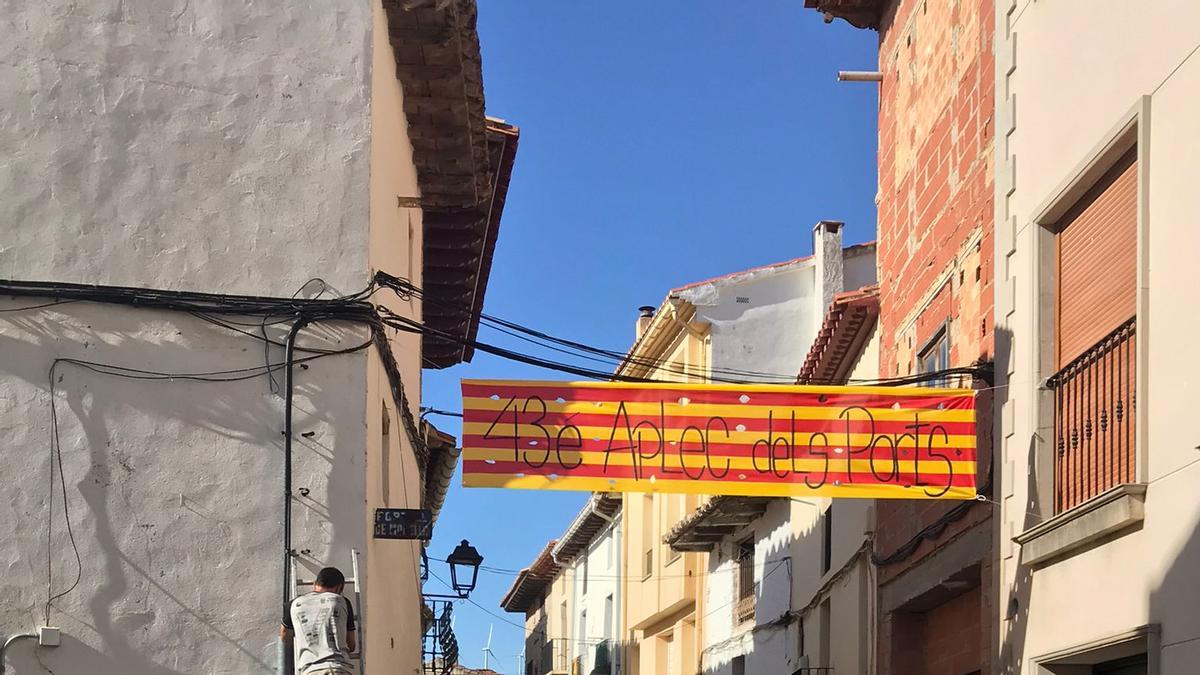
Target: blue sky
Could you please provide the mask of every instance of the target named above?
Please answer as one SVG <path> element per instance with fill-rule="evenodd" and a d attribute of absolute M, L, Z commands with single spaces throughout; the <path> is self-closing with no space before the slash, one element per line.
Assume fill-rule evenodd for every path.
<path fill-rule="evenodd" d="M 637 306 L 659 304 L 670 287 L 811 253 L 811 226 L 820 219 L 845 220 L 847 244 L 875 239 L 876 85 L 836 82 L 836 70 L 874 70 L 878 35 L 837 22 L 827 25 L 799 0 L 735 3 L 704 0 L 589 2 L 554 0 L 481 0 L 479 14 L 488 113 L 521 127 L 520 143 L 484 311 L 561 336 L 620 351 L 631 345 Z M 485 566 L 518 570 L 565 528 L 587 496 L 581 493 L 464 489 L 455 482 L 437 526 L 429 556 L 443 558 L 462 537 L 470 540 L 485 557 Z M 489 625 L 494 625 L 492 668 L 515 674 L 523 640 L 521 615 L 507 615 L 497 605 L 514 576 L 484 571 L 472 599 L 502 619 L 464 602 L 456 606 L 456 629 L 465 665 L 480 667 Z M 479 353 L 471 364 L 425 373 L 423 404 L 459 411 L 459 378 L 570 378 Z M 531 347 L 484 328 L 479 338 L 525 351 Z M 459 435 L 458 419 L 431 418 L 444 431 Z M 445 564 L 434 561 L 434 572 L 446 577 Z M 427 591 L 438 592 L 439 583 L 431 578 Z"/>

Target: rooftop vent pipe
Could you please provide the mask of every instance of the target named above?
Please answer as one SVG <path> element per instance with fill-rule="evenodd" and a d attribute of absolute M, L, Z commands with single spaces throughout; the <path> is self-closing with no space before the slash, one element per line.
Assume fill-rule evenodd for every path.
<path fill-rule="evenodd" d="M 635 334 L 635 339 L 640 338 L 653 319 L 656 308 L 652 306 L 645 305 L 638 308 L 639 315 L 637 320 Z"/>
<path fill-rule="evenodd" d="M 839 71 L 837 76 L 839 81 L 866 82 L 881 82 L 883 79 L 883 73 L 879 71 Z"/>

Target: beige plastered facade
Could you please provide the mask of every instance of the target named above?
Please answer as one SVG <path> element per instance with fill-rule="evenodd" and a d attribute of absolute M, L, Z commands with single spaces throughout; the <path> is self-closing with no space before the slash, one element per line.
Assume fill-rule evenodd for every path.
<path fill-rule="evenodd" d="M 575 611 L 573 595 L 570 591 L 572 579 L 560 571 L 547 586 L 542 597 L 525 616 L 525 662 L 529 673 L 546 673 L 550 675 L 567 675 L 571 672 L 571 663 L 576 637 L 572 631 L 573 623 L 571 619 Z"/>
<path fill-rule="evenodd" d="M 421 208 L 398 207 L 397 197 L 420 195 L 403 104 L 403 91 L 395 71 L 395 61 L 388 37 L 388 24 L 380 0 L 372 0 L 370 195 L 368 261 L 372 273 L 380 270 L 422 286 L 423 225 Z M 365 627 L 366 661 L 374 672 L 410 673 L 421 668 L 420 542 L 367 539 L 367 577 L 376 582 L 366 587 L 370 618 Z M 415 457 L 377 352 L 371 351 L 368 363 L 366 411 L 367 442 L 366 479 L 367 504 L 365 530 L 371 532 L 374 508 L 422 508 L 424 488 Z M 421 386 L 421 335 L 390 330 L 388 335 L 408 392 L 412 419 L 418 418 Z M 391 293 L 379 293 L 376 300 L 394 312 L 420 322 L 422 315 L 420 298 L 411 297 L 405 300 Z"/>
<path fill-rule="evenodd" d="M 1196 258 L 1200 242 L 1195 200 L 1200 177 L 1200 3 L 1182 0 L 1158 2 L 1066 0 L 1042 1 L 997 1 L 996 257 L 998 500 L 999 515 L 998 672 L 1025 675 L 1091 673 L 1091 664 L 1127 653 L 1146 652 L 1150 674 L 1194 674 L 1200 667 L 1200 504 L 1195 487 L 1200 478 L 1200 440 L 1194 426 L 1200 367 L 1193 355 L 1200 321 L 1194 308 Z M 1042 382 L 1054 372 L 1053 241 L 1048 226 L 1119 156 L 1133 146 L 1138 157 L 1136 421 L 1137 484 L 1061 514 L 1053 513 L 1053 402 Z"/>
<path fill-rule="evenodd" d="M 702 590 L 707 566 L 707 553 L 676 553 L 663 543 L 663 536 L 677 523 L 697 508 L 704 497 L 695 495 L 625 493 L 621 516 L 623 536 L 621 573 L 622 577 L 621 639 L 625 641 L 622 662 L 628 675 L 646 675 L 695 673 L 700 666 L 701 628 L 704 606 Z M 702 378 L 680 375 L 678 371 L 701 373 L 707 371 L 709 360 L 708 325 L 691 321 L 689 306 L 684 302 L 679 313 L 667 300 L 642 332 L 630 353 L 631 358 L 660 365 L 654 368 L 627 364 L 620 372 L 663 381 L 703 381 Z"/>

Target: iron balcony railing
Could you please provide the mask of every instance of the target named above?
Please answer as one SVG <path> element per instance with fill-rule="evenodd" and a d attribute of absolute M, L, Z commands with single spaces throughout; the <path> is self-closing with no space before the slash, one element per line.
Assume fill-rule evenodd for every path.
<path fill-rule="evenodd" d="M 618 660 L 619 654 L 618 646 L 613 641 L 606 639 L 592 639 L 584 640 L 565 638 L 551 638 L 542 643 L 540 659 L 529 661 L 526 666 L 526 675 L 611 675 L 619 672 Z M 587 672 L 583 672 L 584 659 L 587 654 L 593 657 L 592 666 Z"/>
<path fill-rule="evenodd" d="M 734 605 L 734 623 L 735 625 L 750 621 L 755 618 L 755 596 L 752 594 L 748 596 L 739 597 Z"/>
<path fill-rule="evenodd" d="M 423 637 L 423 672 L 427 675 L 448 675 L 458 662 L 459 652 L 457 640 L 453 631 L 451 618 L 453 606 L 450 601 L 431 600 L 428 606 L 431 619 Z"/>
<path fill-rule="evenodd" d="M 737 625 L 754 619 L 755 611 L 755 603 L 757 592 L 757 585 L 754 580 L 754 561 L 753 548 L 740 551 L 737 562 L 737 596 L 733 608 L 733 624 Z"/>
<path fill-rule="evenodd" d="M 550 638 L 544 646 L 543 659 L 542 663 L 546 673 L 568 673 L 570 665 L 572 641 L 566 638 Z"/>
<path fill-rule="evenodd" d="M 612 675 L 616 674 L 615 647 L 612 642 L 606 639 L 595 645 L 594 650 L 594 665 L 589 675 L 597 674 Z"/>
<path fill-rule="evenodd" d="M 1098 342 L 1051 377 L 1047 383 L 1055 395 L 1054 446 L 1055 513 L 1063 512 L 1110 488 L 1136 480 L 1135 425 L 1136 387 L 1136 319 L 1130 319 Z"/>

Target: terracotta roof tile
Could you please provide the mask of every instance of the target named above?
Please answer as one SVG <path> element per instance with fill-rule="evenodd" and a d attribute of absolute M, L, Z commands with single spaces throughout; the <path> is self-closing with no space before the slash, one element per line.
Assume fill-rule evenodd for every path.
<path fill-rule="evenodd" d="M 864 346 L 879 314 L 879 288 L 877 284 L 835 295 L 797 379 L 797 383 L 825 383 L 844 382 L 849 368 Z"/>

